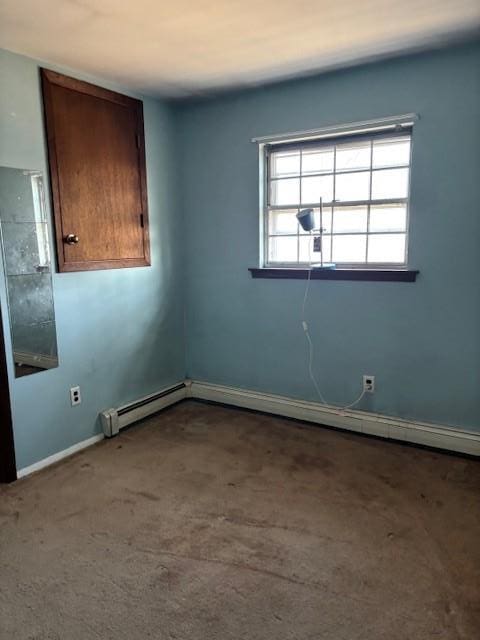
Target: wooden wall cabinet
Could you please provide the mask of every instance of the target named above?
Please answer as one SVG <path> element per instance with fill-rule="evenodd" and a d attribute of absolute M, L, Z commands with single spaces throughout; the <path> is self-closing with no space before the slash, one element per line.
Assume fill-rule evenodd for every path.
<path fill-rule="evenodd" d="M 47 70 L 42 68 L 41 73 L 50 171 L 52 198 L 55 221 L 58 265 L 61 272 L 145 266 L 150 265 L 145 154 L 142 101 Z"/>

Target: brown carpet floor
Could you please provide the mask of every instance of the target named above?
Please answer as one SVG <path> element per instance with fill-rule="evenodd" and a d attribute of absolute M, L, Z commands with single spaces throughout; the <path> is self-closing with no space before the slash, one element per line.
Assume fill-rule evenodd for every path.
<path fill-rule="evenodd" d="M 191 640 L 378 640 L 469 639 L 480 638 L 480 465 L 474 461 L 232 409 L 186 402 L 48 469 L 0 489 L 0 638 L 19 640 L 162 639 Z"/>

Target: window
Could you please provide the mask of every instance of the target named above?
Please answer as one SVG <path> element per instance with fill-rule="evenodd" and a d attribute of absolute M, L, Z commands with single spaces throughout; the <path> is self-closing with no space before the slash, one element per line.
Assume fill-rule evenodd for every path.
<path fill-rule="evenodd" d="M 343 268 L 356 268 L 405 267 L 407 261 L 411 126 L 384 132 L 343 135 L 335 138 L 268 144 L 264 146 L 265 170 L 264 251 L 264 266 L 304 266 L 314 263 L 332 263 Z M 314 208 L 315 228 L 311 235 L 303 230 L 295 215 L 305 208 Z"/>

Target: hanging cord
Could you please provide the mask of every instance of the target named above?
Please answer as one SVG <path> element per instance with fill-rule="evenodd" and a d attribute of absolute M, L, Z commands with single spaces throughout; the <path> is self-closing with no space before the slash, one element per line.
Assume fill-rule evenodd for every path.
<path fill-rule="evenodd" d="M 323 404 L 339 411 L 344 411 L 353 407 L 361 401 L 365 394 L 365 390 L 362 390 L 362 392 L 354 402 L 343 407 L 339 407 L 328 403 L 323 396 L 316 378 L 313 371 L 314 359 L 314 346 L 309 331 L 308 324 L 305 317 L 306 307 L 310 286 L 312 269 L 311 250 L 311 233 L 310 231 L 309 254 L 309 271 L 303 300 L 302 311 L 302 325 L 309 347 L 308 366 L 309 376 L 320 399 Z"/>

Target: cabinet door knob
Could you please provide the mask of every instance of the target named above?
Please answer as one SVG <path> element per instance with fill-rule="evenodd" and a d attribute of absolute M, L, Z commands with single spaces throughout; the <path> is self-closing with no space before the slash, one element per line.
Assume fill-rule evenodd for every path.
<path fill-rule="evenodd" d="M 79 238 L 77 235 L 73 234 L 69 234 L 65 237 L 64 241 L 66 244 L 73 245 L 78 243 L 79 242 Z"/>

